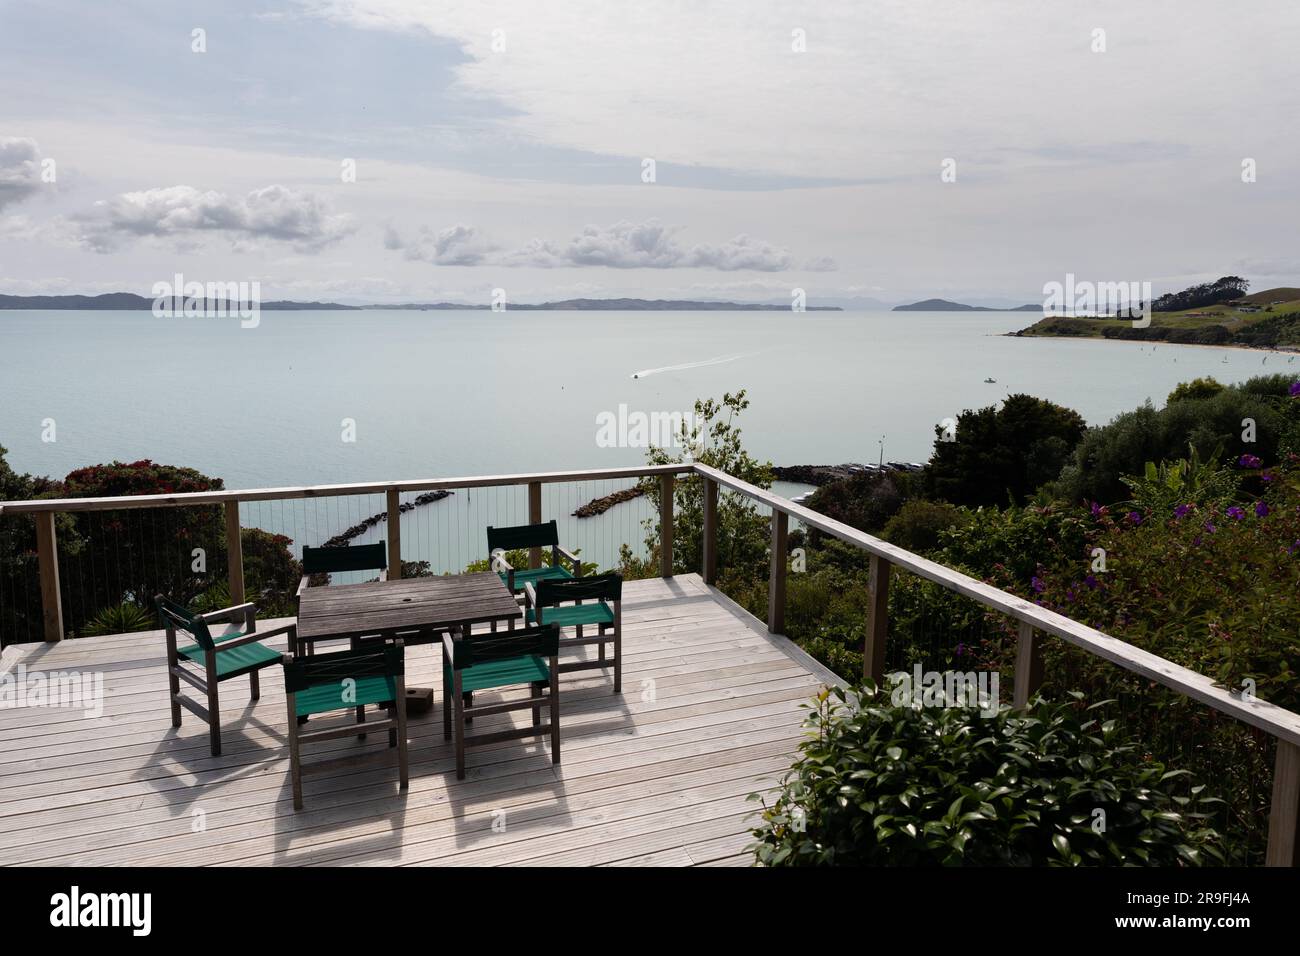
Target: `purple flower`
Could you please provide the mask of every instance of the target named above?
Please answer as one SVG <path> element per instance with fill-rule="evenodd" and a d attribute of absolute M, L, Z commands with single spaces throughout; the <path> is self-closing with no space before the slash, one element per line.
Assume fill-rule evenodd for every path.
<path fill-rule="evenodd" d="M 1091 590 L 1096 590 L 1099 585 L 1098 579 L 1094 575 L 1090 574 L 1085 577 L 1084 582 L 1087 587 Z"/>
<path fill-rule="evenodd" d="M 1096 517 L 1103 513 L 1103 509 L 1098 502 L 1094 501 L 1091 504 L 1090 509 L 1092 516 Z"/>
<path fill-rule="evenodd" d="M 1045 589 L 1045 583 L 1036 575 L 1031 578 L 1031 588 L 1037 593 L 1042 593 Z"/>
<path fill-rule="evenodd" d="M 1130 511 L 1127 514 L 1127 519 L 1135 525 L 1140 525 L 1143 521 L 1141 514 L 1137 511 Z"/>
<path fill-rule="evenodd" d="M 1183 504 L 1176 507 L 1174 511 L 1174 517 L 1177 519 L 1181 519 L 1191 512 L 1193 507 L 1191 504 Z"/>
<path fill-rule="evenodd" d="M 1268 506 L 1263 500 L 1256 502 L 1254 507 L 1255 515 L 1261 518 L 1265 517 L 1271 512 Z"/>
<path fill-rule="evenodd" d="M 1275 476 L 1269 473 L 1265 473 L 1260 476 L 1261 480 L 1265 482 L 1271 482 L 1275 480 Z"/>
<path fill-rule="evenodd" d="M 1257 456 L 1248 454 L 1244 454 L 1239 457 L 1238 466 L 1242 468 L 1253 469 L 1261 467 L 1263 461 Z"/>
<path fill-rule="evenodd" d="M 1212 534 L 1217 531 L 1217 527 L 1211 522 L 1207 521 L 1204 526 L 1205 530 Z M 1199 544 L 1199 537 L 1197 542 Z"/>
<path fill-rule="evenodd" d="M 1240 507 L 1235 505 L 1229 507 L 1226 511 L 1226 515 L 1238 521 L 1245 519 L 1245 511 Z"/>
<path fill-rule="evenodd" d="M 1300 396 L 1300 380 L 1291 384 L 1289 388 L 1289 395 L 1292 397 Z"/>
<path fill-rule="evenodd" d="M 956 647 L 956 656 L 960 657 L 963 656 L 964 650 L 964 643 L 959 643 Z"/>
<path fill-rule="evenodd" d="M 1297 549 L 1300 549 L 1300 540 L 1296 540 L 1287 550 L 1288 555 L 1294 555 Z"/>

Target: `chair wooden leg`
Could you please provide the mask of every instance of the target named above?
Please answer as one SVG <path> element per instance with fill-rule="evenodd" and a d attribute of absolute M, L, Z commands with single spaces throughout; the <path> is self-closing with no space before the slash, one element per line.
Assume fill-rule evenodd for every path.
<path fill-rule="evenodd" d="M 614 661 L 614 693 L 621 693 L 623 656 L 621 642 L 621 614 L 616 610 L 616 619 L 613 627 Z"/>
<path fill-rule="evenodd" d="M 397 742 L 400 788 L 404 790 L 409 788 L 409 769 L 406 716 L 406 698 L 404 680 L 398 678 L 396 688 L 397 698 L 394 702 L 393 710 L 397 721 Z"/>
<path fill-rule="evenodd" d="M 454 725 L 455 749 L 457 778 L 463 780 L 465 776 L 465 745 L 464 736 L 466 719 L 464 713 L 465 699 L 468 695 L 462 694 L 460 690 L 461 682 L 458 673 L 454 678 L 454 682 L 452 698 L 455 706 Z"/>
<path fill-rule="evenodd" d="M 541 720 L 541 709 L 543 688 L 545 685 L 539 682 L 534 682 L 530 687 L 530 696 L 535 702 L 532 711 L 533 726 L 536 727 L 540 726 Z"/>
<path fill-rule="evenodd" d="M 553 656 L 550 660 L 550 711 L 552 762 L 557 765 L 560 761 L 560 726 L 558 664 L 558 658 Z"/>
<path fill-rule="evenodd" d="M 288 719 L 288 733 L 291 765 L 290 771 L 294 810 L 299 810 L 303 809 L 301 762 L 299 733 L 298 729 L 301 721 L 296 715 L 296 695 L 291 692 L 286 695 L 287 699 Z"/>
<path fill-rule="evenodd" d="M 174 629 L 169 627 L 167 631 L 167 640 L 168 650 L 167 654 L 169 685 L 169 697 L 173 727 L 180 728 L 182 719 L 181 707 L 177 700 L 177 696 L 180 692 L 180 681 L 172 669 L 179 667 L 178 656 L 175 647 L 176 642 Z"/>
<path fill-rule="evenodd" d="M 467 708 L 473 706 L 473 692 L 467 692 L 463 694 L 464 706 Z M 464 717 L 464 723 L 467 725 L 472 724 L 473 720 L 472 715 Z"/>
<path fill-rule="evenodd" d="M 216 673 L 215 656 L 211 651 L 207 656 L 206 676 L 207 706 L 210 729 L 210 747 L 212 756 L 221 756 L 221 750 L 219 686 Z"/>
<path fill-rule="evenodd" d="M 250 673 L 250 682 L 251 700 L 255 701 L 260 699 L 260 687 L 259 674 L 256 670 Z"/>
<path fill-rule="evenodd" d="M 358 706 L 356 709 L 356 722 L 360 724 L 365 722 L 365 706 Z M 354 651 L 358 650 L 361 646 L 360 640 L 356 638 L 352 638 L 349 643 L 350 650 Z M 358 735 L 358 739 L 365 739 L 366 734 L 362 733 Z"/>

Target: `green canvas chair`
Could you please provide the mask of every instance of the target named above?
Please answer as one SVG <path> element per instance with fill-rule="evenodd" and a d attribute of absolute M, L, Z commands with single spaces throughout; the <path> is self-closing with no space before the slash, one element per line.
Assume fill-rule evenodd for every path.
<path fill-rule="evenodd" d="M 310 578 L 314 575 L 367 570 L 378 570 L 380 580 L 387 580 L 387 550 L 383 542 L 369 545 L 318 547 L 304 546 L 302 560 L 303 573 L 296 593 L 299 597 L 309 586 Z"/>
<path fill-rule="evenodd" d="M 281 654 L 259 643 L 264 638 L 287 634 L 290 648 L 296 643 L 296 625 L 289 624 L 265 631 L 256 631 L 255 604 L 247 603 L 205 614 L 195 614 L 160 594 L 155 596 L 155 603 L 166 633 L 169 686 L 173 727 L 180 728 L 182 706 L 209 723 L 212 756 L 219 756 L 221 752 L 219 687 L 222 682 L 244 676 L 249 676 L 252 701 L 260 698 L 259 670 L 279 663 Z M 182 679 L 205 695 L 206 707 L 182 695 L 180 685 Z M 238 628 L 213 637 L 208 625 L 227 621 Z M 195 643 L 178 647 L 177 631 L 187 633 Z"/>
<path fill-rule="evenodd" d="M 556 520 L 545 523 L 497 528 L 489 526 L 487 532 L 490 568 L 497 571 L 512 593 L 521 595 L 526 584 L 547 580 L 568 580 L 581 575 L 581 563 L 577 557 L 559 546 Z M 509 550 L 551 548 L 551 565 L 537 568 L 517 569 L 509 564 L 504 555 Z M 570 563 L 572 572 L 561 563 L 562 558 Z"/>
<path fill-rule="evenodd" d="M 546 626 L 468 637 L 445 636 L 443 640 L 444 739 L 452 738 L 454 732 L 457 778 L 465 779 L 465 747 L 507 740 L 550 735 L 552 763 L 560 763 L 559 697 L 557 658 L 559 633 L 555 626 Z M 466 724 L 474 717 L 508 712 L 522 709 L 532 709 L 532 726 L 466 737 Z M 521 700 L 472 705 L 468 698 L 473 692 L 523 685 L 530 686 L 530 696 Z M 541 723 L 541 708 L 549 703 L 549 723 Z"/>
<path fill-rule="evenodd" d="M 310 579 L 317 575 L 371 570 L 378 571 L 379 580 L 387 581 L 387 547 L 382 542 L 369 545 L 353 545 L 316 547 L 304 546 L 302 560 L 303 573 L 296 594 L 299 598 L 310 585 Z M 316 647 L 314 642 L 305 648 L 292 648 L 291 652 L 296 656 L 315 654 Z M 364 642 L 360 639 L 352 639 L 348 645 L 353 649 L 358 649 Z M 357 707 L 358 720 L 364 720 L 364 707 Z M 306 717 L 297 722 L 306 723 Z"/>
<path fill-rule="evenodd" d="M 296 658 L 286 655 L 282 656 L 287 701 L 292 790 L 295 811 L 303 808 L 302 779 L 305 774 L 389 759 L 386 751 L 371 751 L 304 764 L 301 758 L 302 744 L 356 735 L 356 726 L 346 725 L 308 732 L 301 729 L 300 721 L 309 717 L 356 709 L 360 719 L 366 704 L 379 704 L 388 711 L 387 719 L 367 724 L 366 730 L 388 730 L 389 749 L 396 748 L 401 790 L 409 787 L 403 645 L 399 639 L 395 643 Z"/>
<path fill-rule="evenodd" d="M 609 573 L 565 581 L 545 580 L 526 586 L 527 610 L 526 623 L 541 625 L 554 624 L 561 628 L 574 628 L 574 637 L 561 637 L 560 648 L 598 645 L 598 655 L 595 659 L 570 661 L 560 664 L 560 672 L 614 667 L 614 693 L 621 692 L 622 661 L 621 644 L 621 574 Z M 595 626 L 596 636 L 584 637 L 585 626 Z M 611 646 L 612 656 L 607 656 L 607 645 Z"/>

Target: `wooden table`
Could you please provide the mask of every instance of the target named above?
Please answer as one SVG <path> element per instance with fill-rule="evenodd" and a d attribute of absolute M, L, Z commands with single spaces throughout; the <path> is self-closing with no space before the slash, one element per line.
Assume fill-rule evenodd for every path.
<path fill-rule="evenodd" d="M 496 572 L 486 572 L 307 588 L 300 596 L 295 655 L 318 641 L 370 637 L 416 637 L 455 627 L 468 634 L 474 624 L 494 623 L 518 619 L 522 613 L 516 599 Z"/>

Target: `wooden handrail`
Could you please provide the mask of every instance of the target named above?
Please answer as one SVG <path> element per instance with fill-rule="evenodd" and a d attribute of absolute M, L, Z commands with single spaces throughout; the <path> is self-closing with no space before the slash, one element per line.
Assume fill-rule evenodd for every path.
<path fill-rule="evenodd" d="M 688 473 L 693 469 L 691 464 L 667 464 L 620 468 L 379 482 L 226 490 L 172 494 L 89 498 L 36 499 L 20 501 L 0 502 L 0 513 L 7 514 L 42 512 L 77 512 L 159 507 L 180 507 L 250 501 L 343 496 L 395 492 L 400 493 L 434 490 L 452 490 L 485 487 L 648 477 Z"/>
<path fill-rule="evenodd" d="M 1259 699 L 1246 699 L 1220 686 L 1210 678 L 1028 601 L 933 561 L 903 549 L 711 467 L 697 464 L 695 472 L 787 515 L 900 567 L 1047 633 L 1057 636 L 1121 667 L 1169 687 L 1284 740 L 1300 746 L 1300 715 Z"/>

